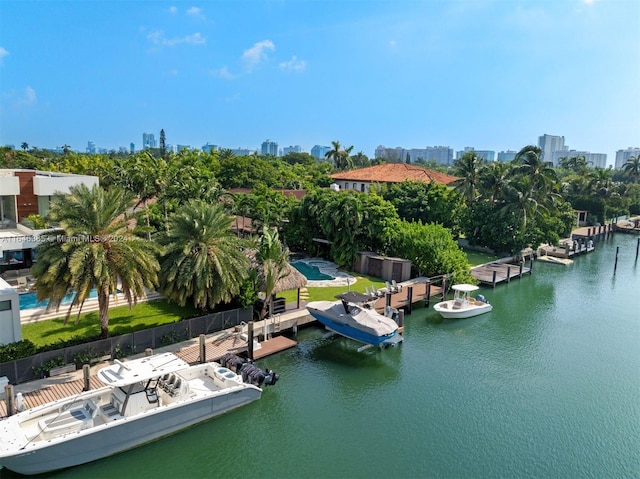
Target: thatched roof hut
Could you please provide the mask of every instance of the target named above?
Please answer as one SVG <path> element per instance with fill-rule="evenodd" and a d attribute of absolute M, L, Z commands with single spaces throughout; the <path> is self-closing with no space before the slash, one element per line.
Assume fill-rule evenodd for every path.
<path fill-rule="evenodd" d="M 277 282 L 273 292 L 275 294 L 285 291 L 300 289 L 307 284 L 307 278 L 303 275 L 295 268 L 288 263 L 287 266 L 288 273 Z M 256 251 L 254 250 L 247 250 L 246 253 L 251 262 L 251 267 L 257 269 L 261 285 L 260 289 L 264 289 L 264 278 L 261 264 L 259 264 L 255 257 Z"/>

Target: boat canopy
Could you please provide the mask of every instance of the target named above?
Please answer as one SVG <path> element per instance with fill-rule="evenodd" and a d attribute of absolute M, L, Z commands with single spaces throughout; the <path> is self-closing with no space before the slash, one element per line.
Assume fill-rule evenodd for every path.
<path fill-rule="evenodd" d="M 479 289 L 479 287 L 475 285 L 467 284 L 457 284 L 452 286 L 453 291 L 467 292 L 467 293 L 475 291 Z"/>
<path fill-rule="evenodd" d="M 139 382 L 144 381 L 187 368 L 190 365 L 173 353 L 165 353 L 124 362 L 115 359 L 114 364 L 101 369 L 98 373 L 99 379 L 106 384 L 119 387 Z"/>
<path fill-rule="evenodd" d="M 365 294 L 357 292 L 352 291 L 340 294 L 335 296 L 335 298 L 351 303 L 363 303 L 368 302 L 373 300 L 371 299 L 377 299 Z"/>

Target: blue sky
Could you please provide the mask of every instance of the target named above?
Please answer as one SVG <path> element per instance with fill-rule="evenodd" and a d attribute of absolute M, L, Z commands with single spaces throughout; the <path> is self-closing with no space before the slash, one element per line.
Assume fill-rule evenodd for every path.
<path fill-rule="evenodd" d="M 280 146 L 299 145 L 308 152 L 314 144 L 329 145 L 334 139 L 372 157 L 376 146 L 415 148 L 445 144 L 458 151 L 467 146 L 498 151 L 536 144 L 540 134 L 563 135 L 570 148 L 608 154 L 608 163 L 613 165 L 616 150 L 640 145 L 640 2 L 635 0 L 463 1 L 134 1 L 0 1 L 0 143 L 54 148 L 65 144 L 84 152 L 89 139 L 107 149 L 142 143 L 142 133 L 165 130 L 168 143 L 200 147 L 208 142 L 230 148 L 258 148 L 265 139 L 276 140 Z"/>

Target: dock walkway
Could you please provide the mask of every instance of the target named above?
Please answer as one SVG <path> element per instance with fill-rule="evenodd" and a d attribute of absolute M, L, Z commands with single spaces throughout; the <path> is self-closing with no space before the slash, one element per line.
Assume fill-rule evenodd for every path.
<path fill-rule="evenodd" d="M 531 260 L 529 267 L 524 266 L 524 263 L 514 264 L 508 263 L 494 262 L 474 267 L 471 271 L 472 276 L 481 283 L 495 287 L 499 283 L 509 282 L 513 279 L 520 278 L 525 274 L 532 274 L 533 270 L 533 260 Z"/>

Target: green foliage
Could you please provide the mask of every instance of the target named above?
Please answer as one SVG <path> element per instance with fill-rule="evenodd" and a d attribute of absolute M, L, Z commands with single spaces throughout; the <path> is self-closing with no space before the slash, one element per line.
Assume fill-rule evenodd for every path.
<path fill-rule="evenodd" d="M 423 224 L 419 221 L 415 222 L 400 221 L 397 226 L 396 233 L 393 239 L 390 253 L 395 256 L 403 257 L 412 260 L 412 266 L 420 276 L 438 276 L 444 274 L 448 275 L 452 281 L 459 283 L 463 282 L 475 284 L 475 281 L 471 275 L 466 255 L 459 247 L 457 243 L 453 238 L 450 231 L 440 225 L 430 224 Z"/>
<path fill-rule="evenodd" d="M 225 212 L 221 204 L 209 205 L 199 201 L 192 201 L 183 206 L 179 212 L 170 218 L 168 231 L 159 238 L 160 242 L 167 247 L 161 262 L 161 281 L 160 288 L 165 297 L 183 306 L 189 302 L 203 311 L 212 310 L 219 302 L 229 302 L 240 292 L 240 288 L 249 268 L 249 262 L 243 251 L 244 243 L 232 233 L 230 228 L 232 220 Z"/>
<path fill-rule="evenodd" d="M 63 356 L 56 356 L 56 357 L 42 364 L 42 366 L 33 368 L 33 372 L 36 377 L 43 377 L 47 376 L 50 371 L 51 370 L 57 367 L 63 366 L 65 365 L 65 361 Z"/>
<path fill-rule="evenodd" d="M 49 226 L 44 217 L 38 214 L 31 214 L 27 216 L 27 220 L 31 222 L 33 226 L 33 228 L 39 230 L 48 228 Z"/>
<path fill-rule="evenodd" d="M 384 199 L 391 202 L 395 207 L 401 219 L 409 221 L 420 221 L 424 223 L 437 223 L 451 230 L 452 234 L 456 237 L 460 232 L 460 221 L 465 209 L 464 199 L 460 194 L 444 185 L 439 184 L 410 181 L 401 182 L 382 189 L 381 194 Z"/>
<path fill-rule="evenodd" d="M 36 354 L 36 345 L 31 341 L 27 339 L 24 339 L 20 341 L 4 345 L 0 345 L 0 363 L 11 361 Z"/>

